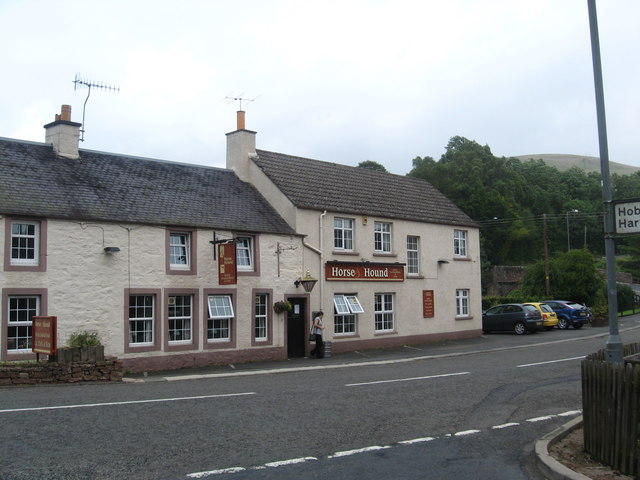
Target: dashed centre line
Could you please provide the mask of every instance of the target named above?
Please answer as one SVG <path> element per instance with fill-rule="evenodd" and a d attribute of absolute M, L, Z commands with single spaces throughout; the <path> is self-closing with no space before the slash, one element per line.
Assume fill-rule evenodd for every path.
<path fill-rule="evenodd" d="M 383 450 L 393 448 L 393 446 L 401 446 L 412 445 L 434 441 L 440 438 L 448 438 L 468 436 L 482 433 L 482 430 L 476 429 L 471 429 L 444 435 L 440 437 L 423 437 L 410 440 L 400 441 L 390 445 L 362 447 L 357 449 L 336 452 L 323 458 L 326 459 L 337 459 L 359 454 Z M 304 463 L 310 461 L 316 461 L 320 458 L 310 456 L 293 459 L 266 463 L 262 465 L 247 468 L 243 467 L 232 467 L 188 474 L 187 478 L 204 478 L 216 475 L 237 473 L 249 470 L 262 470 L 266 468 L 271 468 Z M 567 412 L 528 419 L 523 422 L 537 422 L 550 420 L 554 418 L 572 416 L 580 414 L 582 410 L 572 410 Z M 522 423 L 511 422 L 503 424 L 489 427 L 490 430 L 502 429 L 512 427 L 520 426 Z"/>
<path fill-rule="evenodd" d="M 554 360 L 550 361 L 540 362 L 528 364 L 518 365 L 517 368 L 523 368 L 527 367 L 543 365 L 548 364 L 559 363 L 568 361 L 581 360 L 585 358 L 584 356 L 579 356 L 581 357 L 575 357 L 563 359 Z"/>
<path fill-rule="evenodd" d="M 422 380 L 428 379 L 441 378 L 454 376 L 467 375 L 471 372 L 458 372 L 456 373 L 443 374 L 426 376 L 405 378 L 384 380 L 367 382 L 349 384 L 345 384 L 346 387 L 370 385 L 390 383 L 398 382 L 402 382 Z"/>
<path fill-rule="evenodd" d="M 138 404 L 172 402 L 178 401 L 220 398 L 254 395 L 257 393 L 255 392 L 245 392 L 243 393 L 221 394 L 184 397 L 179 397 L 155 399 L 138 400 L 130 401 L 110 402 L 87 404 L 63 405 L 40 407 L 32 407 L 0 410 L 0 414 L 5 413 L 39 411 L 69 409 L 98 407 L 109 406 L 116 406 Z"/>

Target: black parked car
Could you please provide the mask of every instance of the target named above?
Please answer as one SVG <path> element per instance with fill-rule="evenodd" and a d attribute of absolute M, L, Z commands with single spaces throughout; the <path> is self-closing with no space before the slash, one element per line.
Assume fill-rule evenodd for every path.
<path fill-rule="evenodd" d="M 541 302 L 549 305 L 558 317 L 558 329 L 568 329 L 571 325 L 576 329 L 580 328 L 585 324 L 591 322 L 591 311 L 585 306 L 575 302 L 563 300 L 550 300 Z"/>
<path fill-rule="evenodd" d="M 541 313 L 533 305 L 515 304 L 503 304 L 492 307 L 483 313 L 482 329 L 484 333 L 488 333 L 492 331 L 514 331 L 518 336 L 528 332 L 535 332 L 543 329 L 543 321 Z"/>

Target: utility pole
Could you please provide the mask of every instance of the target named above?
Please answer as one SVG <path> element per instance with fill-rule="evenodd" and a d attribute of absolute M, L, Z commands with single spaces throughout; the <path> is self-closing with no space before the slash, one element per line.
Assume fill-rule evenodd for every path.
<path fill-rule="evenodd" d="M 601 62 L 600 53 L 598 27 L 595 0 L 587 0 L 588 4 L 595 89 L 601 171 L 604 208 L 604 231 L 609 317 L 609 336 L 606 343 L 606 353 L 607 361 L 613 363 L 623 363 L 623 345 L 619 334 L 617 312 L 617 296 L 614 235 L 614 216 L 609 166 L 608 148 Z"/>
<path fill-rule="evenodd" d="M 543 227 L 544 259 L 544 263 L 545 285 L 545 292 L 547 297 L 550 297 L 551 293 L 550 286 L 549 259 L 548 254 L 547 227 L 547 217 L 546 212 L 543 216 Z"/>

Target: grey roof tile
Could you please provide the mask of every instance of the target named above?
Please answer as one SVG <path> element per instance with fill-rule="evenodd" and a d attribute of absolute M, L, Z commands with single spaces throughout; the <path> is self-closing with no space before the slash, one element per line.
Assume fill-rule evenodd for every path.
<path fill-rule="evenodd" d="M 297 207 L 343 213 L 409 220 L 441 224 L 467 226 L 478 226 L 475 222 L 432 185 L 425 180 L 354 167 L 293 156 L 261 150 L 257 150 L 257 157 L 254 161 L 263 171 Z"/>
<path fill-rule="evenodd" d="M 51 145 L 0 138 L 0 213 L 70 219 L 216 228 L 252 232 L 294 234 L 294 230 L 286 223 L 253 186 L 242 181 L 230 170 L 162 161 L 86 150 L 80 150 L 80 159 L 74 160 L 55 156 Z"/>

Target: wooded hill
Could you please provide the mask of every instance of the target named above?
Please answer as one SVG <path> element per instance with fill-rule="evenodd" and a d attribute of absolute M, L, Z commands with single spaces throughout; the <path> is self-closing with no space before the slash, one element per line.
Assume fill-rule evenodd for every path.
<path fill-rule="evenodd" d="M 550 255 L 576 248 L 586 248 L 596 256 L 604 255 L 603 226 L 603 205 L 599 163 L 598 158 L 567 155 L 551 155 L 557 160 L 562 160 L 563 168 L 549 165 L 546 160 L 528 160 L 529 155 L 519 157 L 495 157 L 489 147 L 463 137 L 451 137 L 445 152 L 437 162 L 431 157 L 416 157 L 413 161 L 413 169 L 407 175 L 425 179 L 446 195 L 479 224 L 481 233 L 481 253 L 484 265 L 526 265 L 543 258 L 545 231 Z M 613 200 L 640 198 L 640 169 L 626 166 L 634 172 L 621 174 L 611 169 Z M 634 240 L 616 240 L 619 253 L 631 246 Z M 568 160 L 574 160 L 574 164 L 567 169 Z"/>
<path fill-rule="evenodd" d="M 599 157 L 575 155 L 569 154 L 532 154 L 530 155 L 521 155 L 513 157 L 522 161 L 542 159 L 547 165 L 556 167 L 559 171 L 564 171 L 576 166 L 586 172 L 600 172 L 600 161 Z M 611 161 L 609 163 L 610 174 L 628 175 L 640 171 L 640 167 L 637 167 Z"/>

